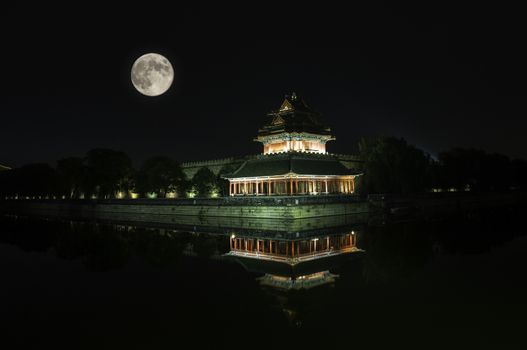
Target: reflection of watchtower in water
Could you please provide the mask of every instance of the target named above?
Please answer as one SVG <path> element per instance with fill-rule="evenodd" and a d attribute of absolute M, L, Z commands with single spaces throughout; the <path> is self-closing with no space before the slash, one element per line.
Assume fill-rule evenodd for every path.
<path fill-rule="evenodd" d="M 360 256 L 363 251 L 357 247 L 357 232 L 353 231 L 328 235 L 321 235 L 288 239 L 277 237 L 267 237 L 263 238 L 231 235 L 230 240 L 230 251 L 227 255 L 236 259 L 249 271 L 265 274 L 258 279 L 262 285 L 288 290 L 293 289 L 305 289 L 334 282 L 337 276 L 329 271 L 340 264 L 343 260 Z"/>

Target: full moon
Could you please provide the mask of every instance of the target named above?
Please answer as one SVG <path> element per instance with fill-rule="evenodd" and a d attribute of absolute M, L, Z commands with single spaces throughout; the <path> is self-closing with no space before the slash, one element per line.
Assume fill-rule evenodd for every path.
<path fill-rule="evenodd" d="M 173 81 L 174 75 L 173 67 L 167 58 L 159 54 L 153 53 L 148 53 L 138 58 L 133 64 L 131 72 L 131 80 L 135 88 L 141 93 L 147 96 L 158 96 L 166 92 L 170 87 Z"/>

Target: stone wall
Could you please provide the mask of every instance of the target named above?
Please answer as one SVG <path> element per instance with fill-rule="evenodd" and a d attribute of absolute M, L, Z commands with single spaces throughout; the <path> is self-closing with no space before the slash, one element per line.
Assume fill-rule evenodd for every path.
<path fill-rule="evenodd" d="M 210 169 L 214 174 L 218 175 L 221 169 L 228 166 L 231 166 L 236 169 L 249 157 L 231 157 L 222 159 L 201 161 L 191 162 L 186 162 L 181 164 L 182 170 L 189 180 L 193 178 L 193 177 L 200 168 L 206 167 Z"/>
<path fill-rule="evenodd" d="M 163 216 L 175 218 L 179 216 L 214 217 L 226 217 L 247 219 L 283 219 L 288 220 L 364 213 L 368 213 L 368 202 L 356 198 L 330 197 L 306 198 L 302 199 L 292 197 L 288 198 L 246 198 L 236 199 L 228 198 L 222 199 L 182 200 L 122 200 L 94 201 L 59 201 L 18 200 L 0 202 L 0 211 L 7 213 L 17 213 L 85 218 L 108 218 L 114 216 L 132 217 L 138 220 L 149 220 L 154 216 Z"/>

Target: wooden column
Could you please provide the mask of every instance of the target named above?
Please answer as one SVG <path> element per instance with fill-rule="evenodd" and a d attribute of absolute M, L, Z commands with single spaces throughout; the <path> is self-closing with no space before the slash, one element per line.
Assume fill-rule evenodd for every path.
<path fill-rule="evenodd" d="M 260 182 L 256 181 L 256 195 L 258 195 L 259 191 L 259 187 L 258 189 L 259 185 L 259 183 Z"/>
<path fill-rule="evenodd" d="M 325 192 L 327 195 L 328 191 L 328 182 L 326 178 L 325 183 Z"/>
<path fill-rule="evenodd" d="M 271 193 L 271 182 L 269 179 L 267 183 L 268 185 L 267 194 L 270 195 Z"/>
<path fill-rule="evenodd" d="M 290 195 L 294 194 L 293 193 L 293 180 L 294 179 L 290 178 Z"/>
<path fill-rule="evenodd" d="M 292 241 L 291 244 L 291 253 L 293 258 L 295 255 L 295 248 L 294 250 L 295 246 L 294 241 Z"/>

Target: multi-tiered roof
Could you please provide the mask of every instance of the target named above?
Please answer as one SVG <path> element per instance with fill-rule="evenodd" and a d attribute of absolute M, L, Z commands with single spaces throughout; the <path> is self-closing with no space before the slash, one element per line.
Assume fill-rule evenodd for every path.
<path fill-rule="evenodd" d="M 331 134 L 331 129 L 323 123 L 321 115 L 312 109 L 299 97 L 295 93 L 285 98 L 279 110 L 268 113 L 269 121 L 259 129 L 258 134 L 255 140 L 261 142 L 264 146 L 263 154 L 245 161 L 233 172 L 222 176 L 230 182 L 229 195 L 294 195 L 346 193 L 351 194 L 355 192 L 355 178 L 363 173 L 359 170 L 348 168 L 339 160 L 338 156 L 327 154 L 325 146 L 326 142 L 335 139 Z"/>
<path fill-rule="evenodd" d="M 264 154 L 292 151 L 304 151 L 321 153 L 325 153 L 325 142 L 336 139 L 331 134 L 331 129 L 323 123 L 322 116 L 307 105 L 302 98 L 293 93 L 292 95 L 286 95 L 281 107 L 277 110 L 268 113 L 269 121 L 260 128 L 255 141 L 263 142 L 264 148 Z"/>

